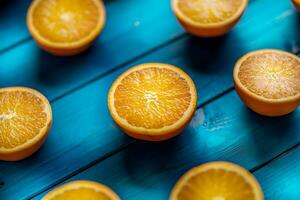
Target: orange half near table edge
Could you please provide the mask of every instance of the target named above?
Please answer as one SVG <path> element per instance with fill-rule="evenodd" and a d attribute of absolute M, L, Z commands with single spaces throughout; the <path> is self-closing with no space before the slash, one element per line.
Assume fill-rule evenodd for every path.
<path fill-rule="evenodd" d="M 215 37 L 223 35 L 229 31 L 239 20 L 243 14 L 247 6 L 248 0 L 190 0 L 171 0 L 173 11 L 178 20 L 187 31 L 192 34 L 196 36 L 203 37 Z"/>
<path fill-rule="evenodd" d="M 264 199 L 262 190 L 259 184 L 253 175 L 245 169 L 235 164 L 227 162 L 211 162 L 199 166 L 192 169 L 182 176 L 173 188 L 170 196 L 170 200 L 193 200 L 197 199 L 206 200 L 224 200 L 228 199 L 251 200 L 262 200 Z"/>
<path fill-rule="evenodd" d="M 267 116 L 279 116 L 287 114 L 295 110 L 300 104 L 300 58 L 293 54 L 284 51 L 268 49 L 270 50 L 261 50 L 250 52 L 239 59 L 235 65 L 234 70 L 234 80 L 236 91 L 247 106 L 257 113 Z"/>
<path fill-rule="evenodd" d="M 159 63 L 148 63 L 139 65 L 128 70 L 118 77 L 112 85 L 109 92 L 108 99 L 108 104 L 110 112 L 115 122 L 124 132 L 133 137 L 138 139 L 152 141 L 159 141 L 168 139 L 175 136 L 181 132 L 191 119 L 195 111 L 197 102 L 197 91 L 192 79 L 183 71 L 177 67 L 171 65 Z"/>
<path fill-rule="evenodd" d="M 102 200 L 120 200 L 120 199 L 116 193 L 106 186 L 96 182 L 90 181 L 74 181 L 69 183 L 68 183 L 57 188 L 53 190 L 43 197 L 42 200 L 89 200 L 93 199 Z"/>
<path fill-rule="evenodd" d="M 105 22 L 105 8 L 102 0 L 34 0 L 29 7 L 27 14 L 27 26 L 32 36 L 39 46 L 46 51 L 55 55 L 65 56 L 78 54 L 86 49 L 91 45 L 102 30 Z"/>
<path fill-rule="evenodd" d="M 50 105 L 47 99 L 42 94 L 35 90 L 23 87 L 11 87 L 0 89 L 0 160 L 11 161 L 20 160 L 26 158 L 38 150 L 45 140 L 52 125 L 52 114 Z"/>

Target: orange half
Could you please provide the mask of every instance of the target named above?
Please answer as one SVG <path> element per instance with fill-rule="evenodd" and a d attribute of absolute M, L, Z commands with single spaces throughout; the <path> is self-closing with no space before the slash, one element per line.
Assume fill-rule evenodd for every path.
<path fill-rule="evenodd" d="M 239 166 L 232 163 L 224 162 L 211 162 L 192 169 L 182 176 L 176 184 L 171 193 L 170 200 L 238 200 L 262 200 L 264 199 L 262 190 L 259 184 L 253 175 L 249 172 L 243 168 Z"/>
<path fill-rule="evenodd" d="M 292 2 L 297 9 L 300 10 L 300 0 L 292 0 Z"/>
<path fill-rule="evenodd" d="M 234 80 L 236 89 L 241 98 L 251 109 L 260 114 L 268 116 L 278 116 L 288 114 L 297 108 L 300 104 L 300 60 L 298 56 L 281 50 L 259 50 L 247 54 L 240 58 L 235 65 L 234 72 Z"/>
<path fill-rule="evenodd" d="M 226 33 L 237 23 L 245 10 L 247 6 L 247 0 L 172 0 L 172 7 L 174 12 L 176 16 L 179 21 L 187 31 L 194 35 L 202 37 L 212 37 L 224 35 Z"/>
<path fill-rule="evenodd" d="M 191 78 L 185 72 L 178 68 L 167 64 L 155 63 L 148 63 L 139 65 L 130 69 L 117 78 L 110 89 L 108 97 L 108 103 L 111 114 L 115 122 L 129 135 L 135 138 L 145 140 L 156 141 L 165 140 L 179 134 L 191 119 L 196 108 L 197 98 L 197 94 L 195 86 Z"/>
<path fill-rule="evenodd" d="M 14 161 L 23 159 L 36 152 L 45 140 L 52 124 L 52 114 L 50 105 L 47 99 L 42 94 L 35 90 L 29 88 L 19 87 L 0 88 L 0 160 Z"/>
<path fill-rule="evenodd" d="M 41 199 L 44 200 L 120 200 L 120 198 L 109 188 L 101 184 L 95 182 L 89 181 L 74 181 L 69 183 L 68 183 L 57 188 L 50 192 L 45 196 Z"/>
<path fill-rule="evenodd" d="M 56 55 L 73 55 L 81 52 L 90 46 L 102 30 L 105 22 L 105 9 L 102 0 L 34 0 L 29 9 L 27 15 L 27 22 L 28 28 L 33 37 L 42 49 Z"/>

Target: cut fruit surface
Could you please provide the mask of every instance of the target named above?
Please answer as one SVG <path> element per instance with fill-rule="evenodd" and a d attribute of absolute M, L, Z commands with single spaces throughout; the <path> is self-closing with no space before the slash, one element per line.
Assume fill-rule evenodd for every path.
<path fill-rule="evenodd" d="M 43 196 L 42 200 L 120 200 L 120 199 L 112 190 L 105 186 L 101 184 L 95 182 L 89 181 L 75 181 L 66 184 L 57 188 L 50 192 L 44 197 Z"/>
<path fill-rule="evenodd" d="M 212 162 L 200 166 L 193 169 L 189 171 L 184 175 L 180 179 L 176 184 L 172 191 L 171 195 L 170 200 L 263 200 L 263 194 L 260 186 L 253 175 L 243 168 L 239 166 L 232 163 L 224 162 Z"/>
<path fill-rule="evenodd" d="M 55 54 L 64 55 L 76 53 L 83 50 L 88 47 L 101 31 L 103 27 L 105 19 L 105 11 L 104 6 L 101 0 L 35 0 L 30 7 L 28 11 L 27 18 L 28 27 L 35 40 L 39 43 L 41 47 Z"/>
<path fill-rule="evenodd" d="M 293 3 L 295 7 L 299 10 L 300 10 L 300 0 L 292 0 Z"/>
<path fill-rule="evenodd" d="M 300 103 L 300 59 L 295 55 L 279 50 L 258 50 L 245 55 L 236 63 L 234 71 L 234 80 L 237 91 L 246 104 L 255 111 L 261 114 L 272 116 L 276 116 L 286 114 L 297 108 Z"/>
<path fill-rule="evenodd" d="M 247 0 L 172 0 L 173 9 L 177 17 L 183 26 L 190 32 L 195 35 L 208 37 L 211 36 L 218 36 L 223 34 L 227 32 L 239 19 L 243 13 L 245 9 L 247 4 Z"/>
<path fill-rule="evenodd" d="M 45 140 L 52 123 L 52 116 L 50 104 L 46 98 L 41 94 L 33 89 L 20 87 L 11 87 L 9 88 L 4 88 L 0 89 L 0 160 L 19 160 L 28 157 L 38 149 Z"/>
<path fill-rule="evenodd" d="M 137 66 L 127 71 L 118 78 L 111 87 L 108 98 L 109 108 L 113 118 L 118 125 L 128 134 L 136 138 L 147 140 L 163 140 L 174 136 L 180 132 L 192 117 L 196 107 L 197 97 L 195 85 L 189 76 L 184 72 L 178 68 L 170 65 L 158 63 L 149 63 Z"/>

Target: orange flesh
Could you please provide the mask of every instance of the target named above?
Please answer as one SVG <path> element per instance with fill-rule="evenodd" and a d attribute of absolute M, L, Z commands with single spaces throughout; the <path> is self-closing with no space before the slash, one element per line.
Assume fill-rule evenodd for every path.
<path fill-rule="evenodd" d="M 9 149 L 16 147 L 23 144 L 29 140 L 35 137 L 46 124 L 47 122 L 47 114 L 43 111 L 45 110 L 43 101 L 34 95 L 28 92 L 22 91 L 14 91 L 12 92 L 0 92 L 0 148 Z"/>
<path fill-rule="evenodd" d="M 179 120 L 184 114 L 188 108 L 192 99 L 189 85 L 185 79 L 181 77 L 178 73 L 169 69 L 165 69 L 152 67 L 133 72 L 124 78 L 116 89 L 114 96 L 115 101 L 114 102 L 117 113 L 122 118 L 127 120 L 127 122 L 133 126 L 151 129 L 156 129 L 173 124 Z"/>
<path fill-rule="evenodd" d="M 81 187 L 81 188 L 68 189 L 64 191 L 62 192 L 64 193 L 59 193 L 51 198 L 49 199 L 54 200 L 92 200 L 90 199 L 97 200 L 109 200 L 113 199 L 111 198 L 102 192 L 94 189 L 90 188 Z"/>
<path fill-rule="evenodd" d="M 232 171 L 221 169 L 210 169 L 199 173 L 190 178 L 181 189 L 178 194 L 177 197 L 178 200 L 192 200 L 196 199 L 203 200 L 235 200 L 239 199 L 244 200 L 256 200 L 255 195 L 251 186 L 245 179 L 244 177 Z"/>
<path fill-rule="evenodd" d="M 182 13 L 193 21 L 195 22 L 207 24 L 212 23 L 216 23 L 221 22 L 233 16 L 238 10 L 242 4 L 244 0 L 177 0 L 178 6 Z"/>
<path fill-rule="evenodd" d="M 33 13 L 33 23 L 38 31 L 44 38 L 53 42 L 62 43 L 68 43 L 77 41 L 89 35 L 99 22 L 100 11 L 98 7 L 95 5 L 94 0 L 44 0 L 39 2 Z"/>
<path fill-rule="evenodd" d="M 300 64 L 299 60 L 287 55 L 273 52 L 264 52 L 266 53 L 261 53 L 251 56 L 244 61 L 240 66 L 238 75 L 239 79 L 244 86 L 253 93 L 260 96 L 264 97 L 268 99 L 279 99 L 294 96 L 300 93 Z"/>

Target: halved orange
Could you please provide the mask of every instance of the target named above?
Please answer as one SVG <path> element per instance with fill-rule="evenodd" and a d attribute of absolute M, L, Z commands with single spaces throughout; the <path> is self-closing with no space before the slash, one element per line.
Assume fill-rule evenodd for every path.
<path fill-rule="evenodd" d="M 182 176 L 176 184 L 171 193 L 170 200 L 262 200 L 264 199 L 262 190 L 259 184 L 253 175 L 249 172 L 243 168 L 235 164 L 227 162 L 211 162 L 197 167 L 192 169 Z"/>
<path fill-rule="evenodd" d="M 293 54 L 279 50 L 259 50 L 247 54 L 240 58 L 235 65 L 234 70 L 234 81 L 236 89 L 239 95 L 249 108 L 260 114 L 268 116 L 279 116 L 287 114 L 296 109 L 300 104 L 300 58 Z"/>
<path fill-rule="evenodd" d="M 108 97 L 108 103 L 111 114 L 117 125 L 129 135 L 138 139 L 153 141 L 159 141 L 168 139 L 179 134 L 191 119 L 196 108 L 197 98 L 197 94 L 195 86 L 191 78 L 183 71 L 175 66 L 159 63 L 148 63 L 139 65 L 130 69 L 117 78 L 110 89 Z"/>
<path fill-rule="evenodd" d="M 245 10 L 247 6 L 248 0 L 171 0 L 173 10 L 176 16 L 179 21 L 187 31 L 194 35 L 202 37 L 214 37 L 223 35 L 229 31 L 239 20 Z"/>
<path fill-rule="evenodd" d="M 0 89 L 0 160 L 13 161 L 24 159 L 37 151 L 45 140 L 52 125 L 52 114 L 50 105 L 47 99 L 42 94 L 35 90 L 23 87 L 9 87 Z"/>
<path fill-rule="evenodd" d="M 89 47 L 100 33 L 105 23 L 105 9 L 102 0 L 34 0 L 29 9 L 27 15 L 27 25 L 29 30 L 33 37 L 39 45 L 42 48 L 46 51 L 56 55 L 72 55 L 80 53 Z"/>
<path fill-rule="evenodd" d="M 292 2 L 297 9 L 300 10 L 300 0 L 292 0 Z"/>
<path fill-rule="evenodd" d="M 120 200 L 120 198 L 109 188 L 108 187 L 96 182 L 88 181 L 75 181 L 68 183 L 57 188 L 50 192 L 41 199 L 43 200 Z"/>

